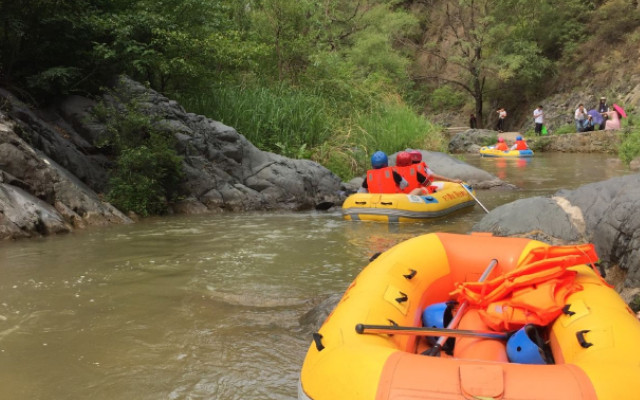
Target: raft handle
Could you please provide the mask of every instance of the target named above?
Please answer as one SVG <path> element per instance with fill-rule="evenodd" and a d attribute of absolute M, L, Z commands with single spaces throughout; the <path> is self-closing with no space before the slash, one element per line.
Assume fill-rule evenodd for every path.
<path fill-rule="evenodd" d="M 381 202 L 382 205 L 393 205 L 393 202 Z"/>
<path fill-rule="evenodd" d="M 323 337 L 322 335 L 316 332 L 314 332 L 313 335 L 313 339 L 315 343 L 316 347 L 318 351 L 322 351 L 325 347 L 322 343 L 321 341 Z"/>
<path fill-rule="evenodd" d="M 365 205 L 368 203 L 365 201 L 356 201 L 355 204 L 360 205 Z"/>
<path fill-rule="evenodd" d="M 570 311 L 570 308 L 571 304 L 566 304 L 562 309 L 562 311 L 565 315 L 572 316 L 576 313 L 572 311 Z"/>
<path fill-rule="evenodd" d="M 408 295 L 402 292 L 400 292 L 398 293 L 402 296 L 397 298 L 394 300 L 400 304 L 407 301 L 408 299 Z"/>
<path fill-rule="evenodd" d="M 409 269 L 410 273 L 409 274 L 405 274 L 402 276 L 408 280 L 411 280 L 417 273 L 417 271 L 413 269 Z"/>
<path fill-rule="evenodd" d="M 583 335 L 591 331 L 589 330 L 582 330 L 577 332 L 576 331 L 576 336 L 579 343 L 581 347 L 586 348 L 588 348 L 592 346 L 593 344 L 586 341 Z"/>

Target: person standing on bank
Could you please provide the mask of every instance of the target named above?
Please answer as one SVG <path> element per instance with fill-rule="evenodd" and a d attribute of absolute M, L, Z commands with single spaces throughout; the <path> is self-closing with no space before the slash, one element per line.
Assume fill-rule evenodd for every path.
<path fill-rule="evenodd" d="M 544 121 L 544 116 L 543 109 L 542 105 L 540 105 L 533 111 L 533 116 L 535 124 L 535 135 L 537 136 L 541 134 Z"/>
<path fill-rule="evenodd" d="M 497 129 L 499 133 L 505 132 L 504 131 L 504 121 L 507 115 L 507 111 L 503 108 L 499 108 L 496 112 L 498 113 L 498 118 Z"/>
<path fill-rule="evenodd" d="M 580 103 L 574 114 L 574 118 L 576 125 L 576 132 L 583 132 L 586 124 L 587 118 L 587 112 L 584 108 L 584 104 Z"/>

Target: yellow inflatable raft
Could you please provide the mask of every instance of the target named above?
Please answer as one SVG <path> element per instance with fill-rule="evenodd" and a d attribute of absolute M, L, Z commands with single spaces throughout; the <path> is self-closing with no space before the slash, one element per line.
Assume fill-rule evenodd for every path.
<path fill-rule="evenodd" d="M 518 272 L 532 254 L 551 254 L 551 246 L 534 240 L 496 237 L 485 234 L 463 235 L 434 233 L 407 240 L 386 251 L 364 268 L 348 288 L 337 306 L 314 335 L 301 369 L 298 395 L 299 400 L 372 399 L 601 399 L 637 399 L 640 393 L 640 322 L 616 292 L 603 281 L 591 263 L 576 264 L 585 245 L 571 247 L 564 257 L 566 245 L 552 247 L 559 257 L 543 259 L 545 267 L 539 273 L 561 266 L 570 273 L 579 290 L 570 293 L 562 310 L 545 328 L 545 346 L 552 356 L 552 363 L 534 364 L 509 361 L 505 355 L 505 338 L 457 336 L 452 355 L 444 353 L 424 355 L 432 347 L 422 334 L 400 332 L 401 327 L 421 327 L 421 313 L 426 306 L 451 300 L 451 294 L 459 282 L 479 282 L 493 264 L 492 277 Z M 462 333 L 482 328 L 474 308 L 464 311 L 458 327 Z M 367 333 L 363 328 L 367 324 L 388 327 L 389 331 Z"/>
<path fill-rule="evenodd" d="M 484 157 L 511 157 L 515 158 L 526 157 L 531 157 L 534 155 L 533 151 L 529 149 L 525 150 L 510 150 L 504 151 L 495 149 L 493 146 L 486 146 L 479 150 L 480 154 Z"/>
<path fill-rule="evenodd" d="M 401 193 L 395 194 L 355 193 L 349 196 L 342 205 L 342 212 L 345 220 L 363 220 L 393 222 L 406 222 L 415 221 L 438 217 L 451 213 L 462 208 L 471 207 L 475 204 L 475 200 L 461 184 L 450 182 L 434 182 L 434 186 L 438 188 L 435 193 L 423 196 L 409 195 Z M 467 185 L 466 188 L 472 191 L 471 187 Z"/>

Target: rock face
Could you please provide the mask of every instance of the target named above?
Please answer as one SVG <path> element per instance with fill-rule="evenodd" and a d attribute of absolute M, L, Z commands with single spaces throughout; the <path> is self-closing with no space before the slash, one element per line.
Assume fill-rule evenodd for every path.
<path fill-rule="evenodd" d="M 105 127 L 93 117 L 92 108 L 98 103 L 85 97 L 71 96 L 50 110 L 32 110 L 6 91 L 0 89 L 0 98 L 6 111 L 0 114 L 0 239 L 66 232 L 89 225 L 133 222 L 127 216 L 102 200 L 98 193 L 103 193 L 108 183 L 108 170 L 112 161 L 95 146 Z M 198 115 L 187 113 L 175 102 L 135 82 L 125 79 L 120 81 L 118 92 L 122 97 L 105 96 L 102 100 L 117 107 L 121 99 L 135 98 L 145 114 L 157 122 L 157 127 L 168 131 L 178 139 L 177 152 L 182 156 L 185 175 L 181 189 L 182 202 L 172 205 L 172 211 L 182 213 L 280 209 L 297 210 L 310 209 L 319 204 L 341 203 L 342 199 L 340 178 L 311 160 L 294 160 L 259 150 L 232 128 Z"/>
<path fill-rule="evenodd" d="M 41 151 L 35 149 L 15 133 L 17 125 L 4 120 L 0 125 L 0 238 L 17 238 L 48 234 L 69 232 L 75 227 L 83 227 L 88 224 L 94 225 L 132 222 L 129 218 L 107 203 L 102 202 L 95 192 Z"/>
<path fill-rule="evenodd" d="M 555 244 L 564 244 L 590 242 L 594 244 L 601 260 L 605 267 L 616 266 L 627 273 L 624 282 L 625 287 L 640 286 L 640 216 L 637 212 L 640 207 L 640 173 L 585 185 L 575 190 L 559 190 L 552 198 L 536 197 L 520 200 L 495 208 L 473 227 L 473 231 L 489 232 L 499 236 L 515 236 L 532 238 Z"/>

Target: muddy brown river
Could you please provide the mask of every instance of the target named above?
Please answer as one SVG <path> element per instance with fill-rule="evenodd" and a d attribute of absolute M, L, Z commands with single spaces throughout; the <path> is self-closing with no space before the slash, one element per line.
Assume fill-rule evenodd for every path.
<path fill-rule="evenodd" d="M 0 243 L 0 399 L 24 399 L 296 399 L 299 369 L 311 340 L 310 332 L 298 320 L 318 299 L 343 291 L 372 255 L 412 236 L 438 231 L 465 233 L 486 214 L 478 207 L 425 223 L 390 225 L 379 223 L 343 221 L 339 209 L 298 213 L 253 213 L 152 218 L 132 225 L 90 229 L 63 236 Z M 529 161 L 483 158 L 469 154 L 464 160 L 522 188 L 517 191 L 477 191 L 477 198 L 489 209 L 520 198 L 549 195 L 560 188 L 570 188 L 631 173 L 612 156 L 577 154 L 539 154 Z"/>

